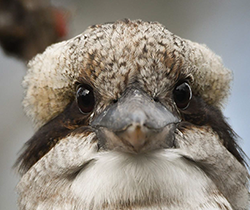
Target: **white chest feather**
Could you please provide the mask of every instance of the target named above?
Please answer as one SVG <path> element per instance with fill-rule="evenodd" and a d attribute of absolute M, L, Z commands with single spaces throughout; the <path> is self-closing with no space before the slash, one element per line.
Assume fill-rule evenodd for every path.
<path fill-rule="evenodd" d="M 83 203 L 89 208 L 100 209 L 104 204 L 118 207 L 120 206 L 128 206 L 133 205 L 138 206 L 142 209 L 178 209 L 198 209 L 201 204 L 207 203 L 210 199 L 218 193 L 214 184 L 205 175 L 202 171 L 190 164 L 183 158 L 177 154 L 162 150 L 147 154 L 136 155 L 124 154 L 113 152 L 102 153 L 95 157 L 95 161 L 91 162 L 88 166 L 81 171 L 74 180 L 71 187 L 72 193 Z M 209 209 L 213 208 L 210 205 Z"/>
<path fill-rule="evenodd" d="M 21 201 L 20 205 L 25 209 L 90 209 L 94 210 L 105 209 L 134 209 L 138 210 L 163 209 L 170 210 L 174 209 L 178 210 L 183 209 L 231 209 L 230 205 L 227 201 L 218 191 L 215 186 L 207 176 L 200 170 L 179 155 L 168 150 L 160 150 L 149 154 L 133 155 L 114 152 L 96 153 L 92 160 L 82 169 L 70 178 L 66 176 L 56 176 L 49 174 L 42 176 L 41 168 L 37 165 L 25 175 L 19 185 L 19 191 L 21 195 Z M 34 182 L 30 182 L 31 178 Z M 27 184 L 32 183 L 32 185 Z"/>

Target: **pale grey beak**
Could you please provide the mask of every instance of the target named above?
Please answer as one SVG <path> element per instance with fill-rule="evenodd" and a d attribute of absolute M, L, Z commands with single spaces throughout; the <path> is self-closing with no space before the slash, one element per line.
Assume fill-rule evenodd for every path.
<path fill-rule="evenodd" d="M 155 101 L 144 92 L 136 88 L 131 88 L 125 92 L 125 93 L 118 101 L 118 102 L 110 106 L 105 110 L 90 123 L 92 127 L 96 128 L 99 138 L 101 146 L 103 146 L 110 149 L 127 147 L 136 152 L 140 152 L 152 148 L 154 149 L 160 147 L 173 147 L 173 138 L 176 125 L 179 121 L 179 118 L 175 117 L 169 110 L 160 103 Z"/>

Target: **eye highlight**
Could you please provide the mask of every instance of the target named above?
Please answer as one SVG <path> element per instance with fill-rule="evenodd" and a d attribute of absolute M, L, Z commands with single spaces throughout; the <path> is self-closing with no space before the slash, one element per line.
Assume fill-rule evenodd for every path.
<path fill-rule="evenodd" d="M 94 93 L 92 87 L 86 84 L 82 84 L 77 87 L 76 98 L 79 109 L 83 114 L 87 114 L 91 112 L 94 108 L 95 104 L 95 100 Z"/>
<path fill-rule="evenodd" d="M 188 108 L 190 101 L 192 98 L 192 92 L 191 88 L 187 82 L 184 82 L 176 86 L 174 90 L 173 89 L 173 94 L 174 100 L 178 108 L 184 110 Z"/>

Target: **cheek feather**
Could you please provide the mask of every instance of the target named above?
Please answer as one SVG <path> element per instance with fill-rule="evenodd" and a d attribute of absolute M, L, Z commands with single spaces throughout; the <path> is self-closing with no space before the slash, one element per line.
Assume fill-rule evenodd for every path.
<path fill-rule="evenodd" d="M 31 167 L 45 155 L 60 141 L 73 133 L 82 133 L 83 136 L 87 136 L 91 133 L 91 129 L 88 125 L 88 119 L 89 115 L 83 115 L 79 110 L 77 106 L 75 100 L 70 104 L 69 104 L 63 112 L 52 120 L 40 128 L 33 136 L 24 146 L 23 151 L 16 162 L 15 165 L 19 167 L 19 173 L 23 174 L 28 171 Z"/>
<path fill-rule="evenodd" d="M 209 126 L 193 126 L 190 124 L 186 124 L 185 129 L 183 125 L 180 134 L 176 134 L 176 139 L 178 143 L 180 152 L 184 158 L 185 157 L 198 167 L 215 183 L 217 187 L 223 194 L 230 203 L 234 205 L 247 205 L 249 197 L 248 192 L 249 177 L 247 169 L 231 154 L 223 144 L 222 140 L 218 134 Z"/>
<path fill-rule="evenodd" d="M 240 148 L 237 143 L 237 136 L 229 125 L 226 121 L 221 111 L 216 107 L 206 104 L 200 97 L 194 96 L 191 101 L 189 107 L 181 112 L 183 118 L 183 122 L 179 126 L 179 130 L 184 132 L 186 130 L 192 129 L 192 127 L 201 126 L 207 126 L 212 128 L 213 132 L 218 135 L 221 142 L 234 157 L 242 164 L 246 164 L 244 159 L 245 155 Z"/>

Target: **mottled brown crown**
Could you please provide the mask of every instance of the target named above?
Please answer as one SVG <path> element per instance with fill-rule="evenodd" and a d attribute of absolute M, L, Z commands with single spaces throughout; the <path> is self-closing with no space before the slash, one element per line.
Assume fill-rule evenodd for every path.
<path fill-rule="evenodd" d="M 140 20 L 132 21 L 127 20 L 115 22 L 111 24 L 97 25 L 90 27 L 83 33 L 72 39 L 48 47 L 44 53 L 37 55 L 34 59 L 29 62 L 27 75 L 24 77 L 23 85 L 26 91 L 25 97 L 23 102 L 24 108 L 27 114 L 33 120 L 36 130 L 64 110 L 68 103 L 75 99 L 75 86 L 76 82 L 83 81 L 90 83 L 98 89 L 104 100 L 117 99 L 129 83 L 133 80 L 144 80 L 145 89 L 153 96 L 160 95 L 167 87 L 169 82 L 182 74 L 192 78 L 192 88 L 193 94 L 201 97 L 207 103 L 220 108 L 228 95 L 232 76 L 230 71 L 223 66 L 221 59 L 205 46 L 181 38 L 168 31 L 165 27 L 156 22 L 144 22 Z M 146 88 L 147 84 L 150 88 Z"/>

